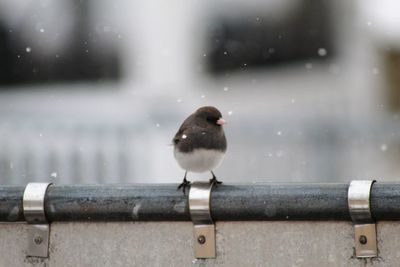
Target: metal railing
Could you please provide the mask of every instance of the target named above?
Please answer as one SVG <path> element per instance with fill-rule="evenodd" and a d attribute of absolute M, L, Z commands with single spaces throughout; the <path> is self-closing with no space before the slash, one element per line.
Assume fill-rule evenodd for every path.
<path fill-rule="evenodd" d="M 44 206 L 45 213 L 49 222 L 60 221 L 190 221 L 188 202 L 188 196 L 177 190 L 177 184 L 152 184 L 130 185 L 52 185 L 48 187 L 45 197 Z M 213 219 L 217 221 L 282 220 L 350 220 L 348 201 L 348 192 L 349 184 L 311 184 L 307 183 L 295 184 L 283 184 L 220 185 L 212 190 L 210 205 Z M 377 182 L 372 185 L 370 201 L 372 217 L 376 220 L 400 220 L 400 183 L 381 183 Z M 25 186 L 0 186 L 0 222 L 10 222 L 25 221 L 23 210 L 23 195 Z"/>

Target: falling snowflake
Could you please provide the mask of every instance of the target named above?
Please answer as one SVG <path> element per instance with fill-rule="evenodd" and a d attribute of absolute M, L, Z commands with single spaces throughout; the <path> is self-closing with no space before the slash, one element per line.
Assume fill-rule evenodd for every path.
<path fill-rule="evenodd" d="M 326 56 L 327 54 L 327 50 L 324 48 L 319 48 L 318 51 L 318 55 L 322 57 Z"/>

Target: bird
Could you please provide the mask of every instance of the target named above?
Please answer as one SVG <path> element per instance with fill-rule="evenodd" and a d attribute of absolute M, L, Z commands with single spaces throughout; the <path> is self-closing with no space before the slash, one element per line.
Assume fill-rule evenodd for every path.
<path fill-rule="evenodd" d="M 185 188 L 189 186 L 191 182 L 186 179 L 188 172 L 200 173 L 210 171 L 213 178 L 209 180 L 211 184 L 216 186 L 222 182 L 217 180 L 213 170 L 219 166 L 225 155 L 227 148 L 227 142 L 223 128 L 223 126 L 226 122 L 222 117 L 221 112 L 216 108 L 212 106 L 204 106 L 199 108 L 192 114 L 186 118 L 173 138 L 174 156 L 178 164 L 185 172 L 183 180 L 178 189 L 182 188 L 185 194 Z"/>

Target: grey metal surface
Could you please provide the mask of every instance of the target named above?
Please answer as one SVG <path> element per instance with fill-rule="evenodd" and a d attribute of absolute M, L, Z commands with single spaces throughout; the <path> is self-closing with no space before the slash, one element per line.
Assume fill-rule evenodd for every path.
<path fill-rule="evenodd" d="M 190 221 L 187 199 L 177 188 L 177 184 L 153 184 L 151 185 L 96 185 L 64 186 L 52 185 L 47 191 L 45 206 L 46 217 L 51 221 L 161 221 Z M 212 195 L 211 207 L 213 219 L 217 221 L 236 220 L 350 220 L 347 201 L 348 184 L 304 184 L 283 184 L 221 185 L 214 189 Z M 371 193 L 371 207 L 372 217 L 376 220 L 400 220 L 400 183 L 389 184 L 376 182 L 373 187 Z M 24 220 L 22 209 L 22 196 L 24 187 L 6 186 L 0 186 L 0 221 L 11 222 Z"/>
<path fill-rule="evenodd" d="M 213 220 L 211 216 L 210 203 L 211 193 L 214 185 L 207 182 L 195 182 L 191 184 L 189 195 L 189 209 L 192 221 L 194 225 L 194 250 L 196 258 L 215 258 L 216 254 L 215 241 L 215 228 Z"/>
<path fill-rule="evenodd" d="M 375 182 L 372 180 L 353 180 L 350 184 L 348 191 L 348 202 L 350 215 L 354 223 L 373 222 L 370 208 L 370 193 L 372 185 Z"/>
<path fill-rule="evenodd" d="M 354 233 L 355 251 L 356 257 L 362 258 L 366 258 L 377 257 L 378 255 L 377 241 L 376 224 L 374 223 L 367 224 L 354 224 Z"/>
<path fill-rule="evenodd" d="M 0 266 L 17 266 L 54 267 L 75 266 L 79 267 L 114 266 L 144 266 L 148 267 L 159 266 L 175 266 L 179 267 L 188 266 L 218 266 L 241 267 L 245 266 L 260 267 L 293 267 L 318 267 L 322 266 L 331 267 L 344 266 L 348 267 L 373 266 L 397 266 L 400 261 L 398 250 L 400 246 L 400 223 L 390 221 L 378 223 L 377 228 L 379 238 L 378 243 L 380 250 L 379 258 L 369 260 L 356 258 L 354 254 L 353 231 L 351 222 L 332 221 L 314 222 L 307 221 L 299 222 L 282 221 L 276 222 L 267 222 L 254 221 L 250 222 L 216 222 L 217 259 L 196 260 L 193 253 L 192 230 L 192 222 L 96 222 L 92 223 L 78 222 L 57 222 L 52 225 L 50 248 L 50 255 L 49 259 L 26 258 L 24 252 L 24 245 L 27 232 L 27 224 L 0 224 Z"/>
<path fill-rule="evenodd" d="M 365 258 L 376 257 L 378 252 L 376 238 L 377 240 L 376 231 L 376 226 L 371 215 L 370 200 L 370 194 L 372 186 L 375 180 L 352 180 L 348 190 L 348 198 L 349 212 L 354 225 L 354 232 L 355 251 L 356 257 Z"/>
<path fill-rule="evenodd" d="M 50 225 L 48 224 L 32 224 L 28 225 L 28 236 L 26 237 L 27 241 L 26 254 L 28 256 L 41 257 L 45 258 L 48 257 L 49 240 L 50 232 Z"/>
<path fill-rule="evenodd" d="M 44 209 L 44 202 L 46 191 L 48 187 L 51 183 L 28 183 L 24 191 L 23 198 L 23 208 L 25 220 L 30 223 L 43 223 L 47 222 Z"/>
<path fill-rule="evenodd" d="M 43 257 L 48 257 L 49 235 L 50 227 L 45 216 L 44 203 L 46 192 L 51 183 L 29 183 L 25 188 L 23 196 L 23 209 L 25 220 L 30 224 L 28 228 L 27 249 L 26 253 L 28 256 Z"/>
<path fill-rule="evenodd" d="M 212 187 L 213 186 L 206 182 L 195 182 L 191 184 L 189 195 L 189 209 L 192 220 L 194 224 L 212 224 L 213 222 L 211 215 L 210 206 L 210 200 Z"/>

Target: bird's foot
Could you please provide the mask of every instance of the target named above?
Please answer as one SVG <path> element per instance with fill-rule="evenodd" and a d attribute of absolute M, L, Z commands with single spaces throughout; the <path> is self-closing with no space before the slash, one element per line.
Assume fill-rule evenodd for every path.
<path fill-rule="evenodd" d="M 186 180 L 186 178 L 184 178 L 182 182 L 178 187 L 177 190 L 178 188 L 178 190 L 182 188 L 183 194 L 185 195 L 186 188 L 189 188 L 191 183 L 191 182 Z"/>
<path fill-rule="evenodd" d="M 214 176 L 213 178 L 209 180 L 211 182 L 209 183 L 216 187 L 220 184 L 222 184 L 222 181 L 218 181 L 216 177 Z"/>

